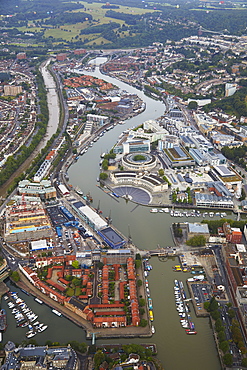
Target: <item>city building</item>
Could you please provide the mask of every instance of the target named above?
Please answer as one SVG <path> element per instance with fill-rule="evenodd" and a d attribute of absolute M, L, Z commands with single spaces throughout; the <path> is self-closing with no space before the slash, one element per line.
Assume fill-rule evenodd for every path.
<path fill-rule="evenodd" d="M 1 367 L 2 370 L 49 370 L 55 370 L 59 368 L 66 370 L 79 370 L 80 364 L 76 353 L 69 344 L 67 347 L 56 347 L 50 348 L 47 346 L 33 346 L 35 345 L 24 347 L 20 346 L 16 347 L 14 343 L 9 341 L 4 348 L 6 356 L 4 364 Z"/>
<path fill-rule="evenodd" d="M 210 236 L 209 229 L 207 224 L 191 223 L 187 223 L 187 231 L 188 239 L 189 239 L 195 236 L 201 235 L 205 237 L 208 242 Z"/>
<path fill-rule="evenodd" d="M 34 182 L 30 182 L 29 180 L 23 180 L 19 182 L 18 187 L 18 193 L 21 195 L 25 195 L 39 197 L 43 200 L 51 199 L 52 198 L 56 198 L 56 188 L 51 185 L 51 181 L 49 180 L 42 180 L 42 181 L 38 183 Z"/>
<path fill-rule="evenodd" d="M 15 96 L 22 93 L 22 86 L 6 85 L 4 85 L 4 96 Z"/>
<path fill-rule="evenodd" d="M 45 238 L 49 238 L 53 235 L 53 231 L 48 217 L 46 213 L 43 205 L 39 202 L 32 202 L 26 200 L 23 193 L 22 199 L 20 203 L 15 203 L 6 207 L 5 217 L 4 234 L 4 239 L 8 242 L 16 242 L 23 241 L 36 240 Z"/>
<path fill-rule="evenodd" d="M 26 53 L 25 52 L 21 52 L 17 54 L 16 58 L 19 60 L 23 60 L 27 58 L 26 55 Z"/>

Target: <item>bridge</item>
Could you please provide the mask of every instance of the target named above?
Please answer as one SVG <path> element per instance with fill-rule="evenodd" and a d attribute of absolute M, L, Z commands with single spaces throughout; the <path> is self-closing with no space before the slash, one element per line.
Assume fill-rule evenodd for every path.
<path fill-rule="evenodd" d="M 165 248 L 158 248 L 160 249 L 152 250 L 148 251 L 148 254 L 151 256 L 149 257 L 154 256 L 168 256 L 168 253 Z"/>
<path fill-rule="evenodd" d="M 96 334 L 99 334 L 99 332 L 92 332 L 94 333 L 90 332 L 89 334 L 91 334 L 92 338 L 92 345 L 95 345 L 96 338 Z"/>

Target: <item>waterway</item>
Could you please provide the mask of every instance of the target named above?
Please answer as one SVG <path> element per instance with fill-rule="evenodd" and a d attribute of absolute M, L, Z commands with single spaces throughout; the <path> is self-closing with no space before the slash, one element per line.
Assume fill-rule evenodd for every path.
<path fill-rule="evenodd" d="M 135 209 L 135 204 L 120 199 L 119 203 L 98 188 L 96 180 L 99 174 L 100 153 L 109 151 L 116 141 L 118 137 L 126 128 L 138 125 L 149 119 L 154 119 L 164 114 L 164 103 L 147 98 L 143 93 L 136 89 L 115 79 L 105 76 L 96 68 L 96 71 L 90 74 L 108 81 L 131 93 L 137 93 L 146 103 L 146 111 L 138 116 L 126 121 L 124 125 L 114 127 L 96 142 L 68 171 L 70 182 L 73 186 L 79 186 L 85 193 L 90 192 L 94 200 L 93 206 L 97 207 L 100 200 L 100 208 L 107 217 L 110 211 L 113 219 L 113 224 L 127 237 L 129 228 L 132 240 L 140 249 L 155 249 L 159 243 L 160 247 L 173 245 L 169 227 L 174 220 L 169 214 L 161 213 L 151 214 L 148 207 L 139 206 Z M 180 325 L 175 305 L 173 290 L 173 279 L 180 279 L 185 282 L 189 275 L 184 273 L 173 273 L 172 266 L 178 262 L 171 260 L 160 262 L 157 258 L 151 258 L 153 268 L 148 278 L 154 309 L 154 324 L 156 331 L 152 338 L 144 339 L 125 339 L 103 340 L 97 339 L 97 343 L 157 343 L 158 357 L 166 370 L 195 370 L 199 368 L 203 370 L 219 370 L 220 366 L 208 318 L 196 318 L 192 309 L 192 314 L 198 334 L 194 336 L 188 336 Z M 44 344 L 45 340 L 57 341 L 65 343 L 71 340 L 86 341 L 84 331 L 66 319 L 58 317 L 52 313 L 50 308 L 45 305 L 39 305 L 31 296 L 27 296 L 17 288 L 12 287 L 39 316 L 39 320 L 50 326 L 45 332 L 37 334 L 34 338 L 39 344 Z M 2 305 L 7 311 L 8 326 L 7 331 L 3 335 L 3 343 L 10 340 L 20 344 L 25 338 L 25 328 L 16 328 L 14 318 L 3 299 Z M 97 64 L 103 59 L 96 59 Z M 182 217 L 179 221 L 186 221 Z M 58 109 L 54 105 L 54 110 Z"/>
<path fill-rule="evenodd" d="M 97 66 L 95 72 L 89 74 L 107 81 L 130 93 L 138 94 L 146 103 L 146 110 L 139 115 L 126 121 L 124 125 L 117 126 L 102 137 L 68 170 L 69 182 L 74 186 L 79 186 L 86 194 L 89 190 L 94 200 L 93 204 L 96 208 L 99 203 L 104 216 L 111 214 L 114 226 L 121 231 L 124 235 L 128 236 L 129 230 L 134 244 L 141 249 L 153 249 L 158 246 L 173 246 L 170 230 L 171 223 L 175 221 L 169 214 L 162 213 L 152 214 L 148 207 L 142 206 L 135 208 L 135 204 L 121 199 L 117 201 L 98 188 L 96 180 L 99 174 L 99 163 L 101 154 L 110 150 L 116 142 L 120 134 L 126 129 L 141 124 L 148 119 L 155 119 L 164 114 L 165 107 L 163 102 L 152 99 L 144 95 L 144 93 L 116 79 L 101 74 Z M 181 327 L 174 302 L 173 285 L 174 279 L 182 279 L 184 282 L 188 275 L 183 273 L 174 273 L 171 268 L 177 262 L 170 260 L 166 262 L 161 262 L 156 258 L 151 258 L 153 269 L 149 277 L 151 294 L 154 308 L 154 324 L 156 331 L 152 338 L 144 342 L 156 342 L 158 349 L 158 357 L 166 370 L 181 369 L 179 368 L 194 370 L 200 366 L 200 370 L 209 369 L 213 370 L 220 369 L 220 366 L 211 328 L 207 318 L 195 318 L 195 323 L 198 334 L 194 336 L 187 336 Z M 105 58 L 96 58 L 96 66 L 103 62 Z M 122 343 L 129 343 L 129 339 L 118 339 Z M 144 340 L 136 339 L 130 341 L 140 343 Z M 178 221 L 189 221 L 188 219 L 182 218 Z M 116 342 L 116 340 L 111 340 L 107 342 Z"/>

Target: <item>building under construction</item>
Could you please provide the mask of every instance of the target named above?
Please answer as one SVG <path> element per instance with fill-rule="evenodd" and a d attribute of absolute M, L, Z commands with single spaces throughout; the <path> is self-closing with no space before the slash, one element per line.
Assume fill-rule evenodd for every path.
<path fill-rule="evenodd" d="M 4 237 L 6 242 L 16 242 L 34 240 L 53 236 L 52 228 L 48 217 L 45 212 L 45 210 L 42 203 L 30 201 L 26 201 L 23 194 L 21 201 L 7 207 L 5 215 L 6 223 L 5 222 Z"/>

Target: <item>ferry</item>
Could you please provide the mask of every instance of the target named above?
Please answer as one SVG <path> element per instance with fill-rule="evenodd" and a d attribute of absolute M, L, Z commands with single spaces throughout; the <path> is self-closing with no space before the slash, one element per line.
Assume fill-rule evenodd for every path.
<path fill-rule="evenodd" d="M 52 309 L 52 312 L 57 315 L 57 316 L 62 317 L 62 313 L 61 313 L 55 309 Z"/>
<path fill-rule="evenodd" d="M 149 313 L 150 321 L 153 321 L 154 319 L 153 315 L 153 311 L 151 310 L 149 310 Z"/>
<path fill-rule="evenodd" d="M 40 304 L 43 304 L 43 301 L 38 298 L 33 299 Z"/>

